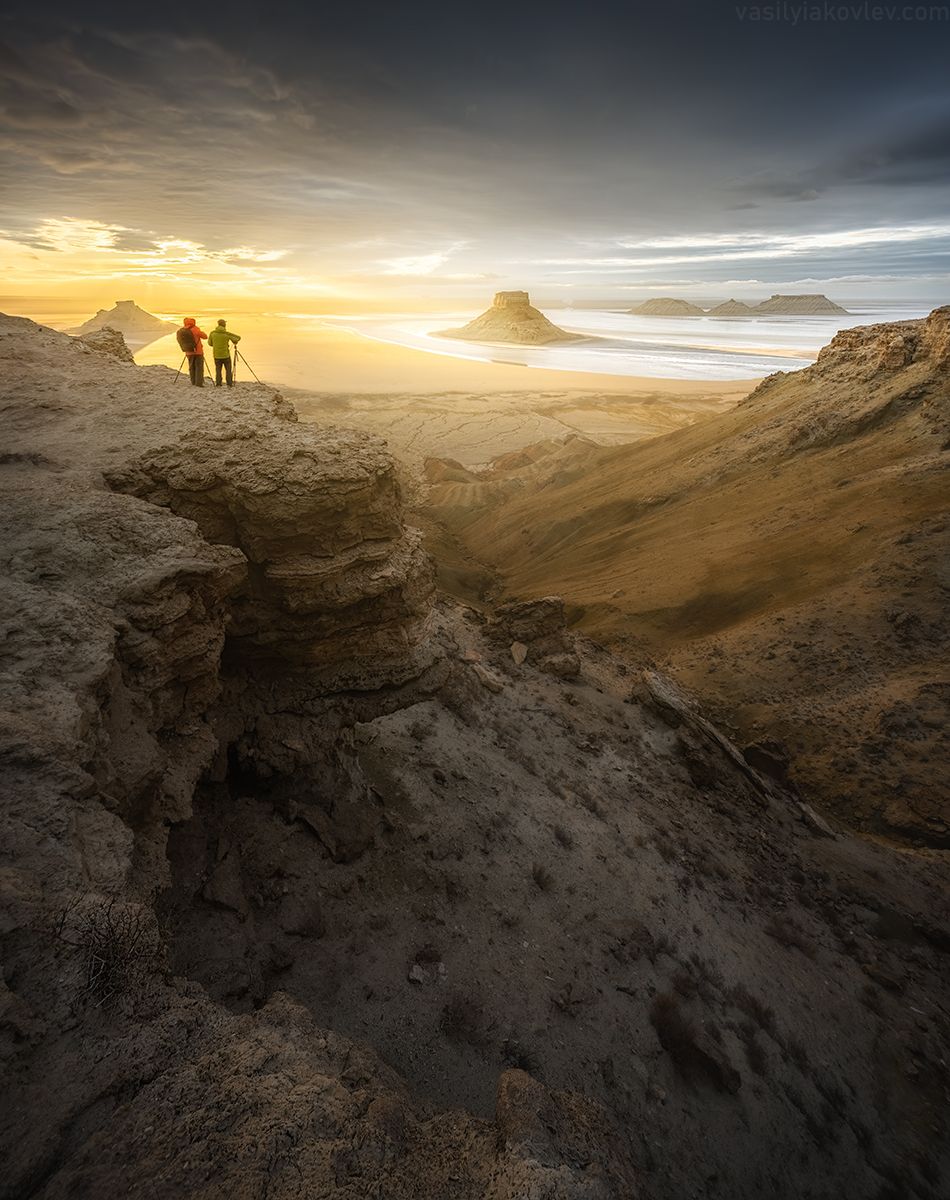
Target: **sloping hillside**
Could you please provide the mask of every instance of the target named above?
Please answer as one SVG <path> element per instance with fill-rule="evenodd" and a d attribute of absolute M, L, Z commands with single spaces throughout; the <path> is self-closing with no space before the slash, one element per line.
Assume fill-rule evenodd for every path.
<path fill-rule="evenodd" d="M 515 597 L 562 592 L 582 629 L 615 645 L 652 653 L 750 742 L 768 735 L 786 744 L 792 777 L 830 810 L 857 826 L 942 846 L 950 844 L 946 782 L 938 770 L 947 712 L 946 627 L 941 618 L 947 585 L 946 460 L 950 395 L 950 307 L 920 321 L 868 327 L 839 333 L 809 370 L 769 377 L 734 411 L 642 444 L 605 449 L 576 441 L 545 463 L 545 458 L 431 486 L 430 512 L 471 560 L 499 576 L 501 590 Z"/>

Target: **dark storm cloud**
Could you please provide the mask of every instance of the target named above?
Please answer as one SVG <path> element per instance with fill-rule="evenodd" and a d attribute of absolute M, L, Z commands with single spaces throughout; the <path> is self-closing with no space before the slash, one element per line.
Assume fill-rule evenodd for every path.
<path fill-rule="evenodd" d="M 122 225 L 128 238 L 176 234 L 219 248 L 265 242 L 297 256 L 317 255 L 343 269 L 350 254 L 361 271 L 375 252 L 357 245 L 375 237 L 383 261 L 450 247 L 482 247 L 483 257 L 539 254 L 560 244 L 675 231 L 734 231 L 739 221 L 758 230 L 797 232 L 900 222 L 934 222 L 950 211 L 950 90 L 946 65 L 950 20 L 795 25 L 741 20 L 733 4 L 676 2 L 660 6 L 561 3 L 463 6 L 441 3 L 319 5 L 278 3 L 148 11 L 110 3 L 29 7 L 16 0 L 0 30 L 0 129 L 3 226 L 28 238 L 44 218 L 67 215 Z"/>

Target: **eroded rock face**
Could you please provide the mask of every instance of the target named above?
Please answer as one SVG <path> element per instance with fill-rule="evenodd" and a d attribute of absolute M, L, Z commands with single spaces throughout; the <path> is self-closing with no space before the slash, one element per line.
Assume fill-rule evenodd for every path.
<path fill-rule="evenodd" d="M 273 656 L 320 674 L 323 684 L 337 686 L 379 686 L 387 677 L 404 678 L 417 668 L 411 651 L 423 640 L 432 591 L 431 570 L 416 533 L 405 529 L 394 463 L 376 438 L 278 421 L 259 429 L 249 420 L 223 423 L 207 418 L 175 444 L 157 447 L 108 477 L 113 487 L 133 492 L 194 521 L 208 541 L 238 545 L 251 563 L 246 583 L 233 600 L 231 634 L 242 655 Z"/>
<path fill-rule="evenodd" d="M 815 368 L 829 368 L 851 367 L 861 369 L 870 374 L 880 370 L 898 370 L 915 362 L 943 368 L 950 364 L 950 305 L 933 310 L 926 319 L 864 326 L 840 331 L 819 353 Z"/>
<path fill-rule="evenodd" d="M 420 675 L 431 584 L 417 536 L 404 528 L 392 462 L 375 439 L 296 426 L 292 406 L 264 389 L 246 386 L 211 408 L 201 391 L 174 384 L 169 370 L 145 370 L 27 321 L 0 317 L 0 397 L 7 421 L 0 489 L 5 518 L 0 543 L 0 617 L 7 659 L 0 687 L 0 919 L 5 981 L 0 989 L 0 1047 L 7 1099 L 0 1125 L 5 1170 L 0 1195 L 186 1197 L 335 1195 L 435 1199 L 454 1194 L 515 1200 L 529 1194 L 590 1200 L 634 1194 L 629 1164 L 617 1156 L 603 1110 L 541 1089 L 545 1116 L 585 1146 L 585 1158 L 551 1149 L 542 1158 L 494 1123 L 459 1112 L 429 1120 L 419 1117 L 401 1081 L 370 1050 L 318 1027 L 298 1006 L 275 994 L 261 1014 L 237 1016 L 216 1005 L 202 989 L 164 976 L 153 906 L 169 879 L 167 829 L 188 819 L 199 779 L 217 779 L 228 811 L 240 811 L 224 787 L 229 749 L 236 774 L 249 782 L 300 770 L 296 786 L 273 789 L 274 810 L 312 830 L 337 861 L 350 862 L 374 838 L 373 798 L 346 734 L 349 704 L 400 706 L 394 685 Z M 243 890 L 237 841 L 222 828 L 197 894 L 207 906 L 247 918 L 263 898 Z M 282 931 L 291 939 L 320 938 L 321 905 L 282 897 Z M 132 963 L 140 928 L 148 938 L 148 954 Z M 342 686 L 361 689 L 356 701 L 333 692 Z"/>
<path fill-rule="evenodd" d="M 127 882 L 132 868 L 131 829 L 144 830 L 152 813 L 179 820 L 188 814 L 194 787 L 217 744 L 207 716 L 219 692 L 219 663 L 224 642 L 229 594 L 245 575 L 246 565 L 238 550 L 206 544 L 188 524 L 130 498 L 59 483 L 53 492 L 30 478 L 6 481 L 3 493 L 7 518 L 2 601 L 6 666 L 0 698 L 0 749 L 3 766 L 21 780 L 10 796 L 5 840 L 24 876 L 24 895 L 53 897 L 69 886 L 108 890 Z M 143 834 L 136 851 L 160 880 L 164 874 L 164 840 Z M 48 830 L 48 838 L 36 841 L 37 822 Z"/>
<path fill-rule="evenodd" d="M 108 326 L 104 326 L 95 330 L 91 330 L 80 337 L 82 343 L 101 353 L 108 355 L 123 362 L 134 363 L 134 357 L 126 342 L 122 333 L 118 330 Z"/>
<path fill-rule="evenodd" d="M 563 599 L 557 596 L 549 596 L 536 600 L 515 602 L 498 606 L 487 628 L 487 636 L 494 641 L 507 641 L 511 646 L 512 657 L 518 664 L 528 661 L 547 673 L 566 678 L 573 678 L 579 673 L 580 663 L 571 638 L 566 629 L 566 617 Z"/>

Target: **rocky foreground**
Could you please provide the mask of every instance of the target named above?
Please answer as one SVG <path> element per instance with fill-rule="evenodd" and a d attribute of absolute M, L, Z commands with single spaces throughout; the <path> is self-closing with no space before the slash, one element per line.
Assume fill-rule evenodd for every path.
<path fill-rule="evenodd" d="M 945 875 L 933 864 L 841 834 L 778 779 L 766 745 L 744 756 L 660 673 L 619 661 L 566 631 L 563 604 L 549 596 L 480 613 L 437 599 L 418 536 L 404 527 L 393 461 L 374 437 L 300 425 L 286 400 L 248 384 L 227 393 L 191 390 L 162 368 L 138 369 L 115 353 L 13 318 L 0 318 L 0 394 L 6 439 L 1 464 L 5 667 L 0 689 L 4 1108 L 2 1197 L 342 1197 L 601 1200 L 635 1197 L 942 1196 L 948 1175 L 946 957 L 950 941 Z"/>

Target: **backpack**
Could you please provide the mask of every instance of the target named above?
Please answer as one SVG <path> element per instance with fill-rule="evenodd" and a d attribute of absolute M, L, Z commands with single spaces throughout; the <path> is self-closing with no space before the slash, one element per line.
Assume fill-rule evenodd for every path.
<path fill-rule="evenodd" d="M 178 329 L 176 334 L 179 347 L 186 353 L 194 352 L 196 349 L 196 339 L 191 329 L 183 327 Z"/>

